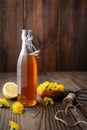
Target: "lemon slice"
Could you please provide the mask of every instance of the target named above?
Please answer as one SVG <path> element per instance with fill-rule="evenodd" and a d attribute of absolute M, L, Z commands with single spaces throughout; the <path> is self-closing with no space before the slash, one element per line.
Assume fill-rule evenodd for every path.
<path fill-rule="evenodd" d="M 17 84 L 13 82 L 8 82 L 6 83 L 5 83 L 2 90 L 3 94 L 6 98 L 11 99 L 17 97 Z"/>

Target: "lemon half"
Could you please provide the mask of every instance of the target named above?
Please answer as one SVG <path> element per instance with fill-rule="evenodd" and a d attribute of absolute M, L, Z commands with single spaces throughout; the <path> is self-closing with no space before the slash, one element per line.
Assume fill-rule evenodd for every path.
<path fill-rule="evenodd" d="M 17 97 L 17 84 L 13 82 L 8 82 L 6 83 L 5 83 L 2 90 L 3 94 L 6 98 L 11 99 Z"/>

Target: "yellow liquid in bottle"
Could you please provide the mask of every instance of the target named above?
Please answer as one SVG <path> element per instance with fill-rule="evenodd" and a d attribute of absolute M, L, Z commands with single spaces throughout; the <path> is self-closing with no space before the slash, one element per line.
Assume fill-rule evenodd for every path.
<path fill-rule="evenodd" d="M 20 91 L 18 95 L 18 99 L 17 97 L 18 101 L 22 102 L 20 103 L 23 103 L 24 106 L 34 106 L 37 102 L 37 87 L 36 89 L 37 81 L 37 68 L 36 57 L 33 55 L 24 55 L 22 56 L 21 65 L 19 63 L 18 68 L 19 69 L 21 69 L 19 76 L 20 77 L 16 77 L 22 79 L 20 80 L 21 84 L 20 82 L 21 85 L 17 87 L 22 87 L 17 91 Z"/>

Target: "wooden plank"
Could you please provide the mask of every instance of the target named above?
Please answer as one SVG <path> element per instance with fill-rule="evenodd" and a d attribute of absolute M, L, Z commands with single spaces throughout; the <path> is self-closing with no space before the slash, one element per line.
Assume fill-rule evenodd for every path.
<path fill-rule="evenodd" d="M 87 70 L 87 66 L 86 68 L 87 62 L 87 52 L 86 54 L 87 48 L 87 41 L 86 37 L 87 31 L 86 25 L 87 19 L 86 20 L 87 14 L 87 1 L 85 0 L 82 1 L 82 0 L 75 1 L 71 0 L 72 1 L 67 0 L 65 3 L 63 0 L 60 3 L 60 24 L 60 28 L 59 47 L 59 55 L 60 53 L 59 61 L 59 65 L 57 65 L 58 70 Z"/>
<path fill-rule="evenodd" d="M 4 65 L 4 69 L 0 70 L 3 72 L 4 70 L 5 72 L 8 71 L 14 71 L 12 72 L 16 71 L 16 69 L 17 59 L 20 51 L 21 43 L 21 31 L 23 27 L 23 0 L 17 1 L 19 0 L 13 1 L 15 0 L 8 1 L 4 0 L 2 5 L 2 11 L 1 9 L 2 13 L 1 15 L 2 17 L 2 23 L 3 21 L 2 26 L 3 30 L 2 32 L 3 40 L 0 44 L 3 44 L 1 45 L 3 56 L 1 54 L 0 56 L 0 60 L 2 64 L 3 67 Z M 2 57 L 4 56 L 4 58 Z"/>
<path fill-rule="evenodd" d="M 45 0 L 47 1 L 41 0 L 19 0 L 21 1 L 15 0 L 8 1 L 4 0 L 1 0 L 0 3 L 0 72 L 16 71 L 16 66 L 18 57 L 21 47 L 21 32 L 22 28 L 28 29 L 32 29 L 33 31 L 34 42 L 35 46 L 39 48 L 41 51 L 41 57 L 37 60 L 38 66 L 38 71 L 42 71 L 46 72 L 48 71 L 79 70 L 87 70 L 87 40 L 86 36 L 87 32 L 87 25 L 86 27 L 87 19 L 87 1 L 85 0 L 80 0 L 76 1 L 70 0 L 66 0 L 66 2 L 63 0 Z"/>
<path fill-rule="evenodd" d="M 46 106 L 39 101 L 38 101 L 37 105 L 33 107 L 29 107 L 25 108 L 25 112 L 23 114 L 19 115 L 13 114 L 11 108 L 8 109 L 0 108 L 0 129 L 3 130 L 9 130 L 9 120 L 13 120 L 13 121 L 17 122 L 20 128 L 20 130 L 61 130 L 65 129 L 70 130 L 76 129 L 74 130 L 80 130 L 80 129 L 84 130 L 84 129 L 86 126 L 81 127 L 81 129 L 79 125 L 78 125 L 72 128 L 70 128 L 66 126 L 62 123 L 56 120 L 55 120 L 54 116 L 55 112 L 59 110 L 64 109 L 64 107 L 62 103 L 62 101 L 55 101 L 55 105 L 51 106 Z M 74 89 L 72 90 L 77 89 L 80 87 L 77 82 L 74 81 L 78 80 L 83 80 L 83 84 L 85 82 L 87 89 L 87 82 L 84 81 L 87 81 L 87 72 L 57 72 L 57 73 L 52 72 L 50 73 L 39 73 L 38 76 L 38 84 L 42 83 L 42 82 L 47 80 L 51 81 L 55 81 L 56 82 L 61 81 L 61 83 L 66 83 L 66 89 L 69 83 L 70 85 L 70 89 L 72 88 Z M 1 74 L 0 75 L 0 97 L 4 97 L 2 93 L 2 88 L 4 83 L 8 81 L 12 81 L 16 82 L 16 73 L 3 73 Z M 86 120 L 86 116 L 84 116 L 85 113 L 87 113 L 87 105 L 84 107 L 82 107 L 82 109 L 84 108 L 84 114 L 81 111 L 78 106 L 78 110 L 80 113 L 80 118 L 82 113 L 82 118 L 83 120 L 83 115 Z M 74 114 L 71 109 L 71 112 L 72 114 L 68 116 L 68 119 L 69 123 L 73 123 L 73 122 L 75 119 L 75 117 L 73 117 Z M 65 120 L 67 120 L 67 117 L 63 115 L 65 114 L 60 113 L 60 117 Z M 10 104 L 11 104 L 15 101 L 11 100 L 8 100 Z M 74 88 L 75 84 L 78 87 L 76 88 Z M 84 104 L 87 104 L 85 101 Z M 74 80 L 73 82 L 72 80 L 73 78 Z M 64 80 L 65 77 L 65 82 Z M 71 85 L 73 85 L 74 83 L 74 86 Z"/>
<path fill-rule="evenodd" d="M 38 70 L 41 71 L 56 71 L 56 63 L 57 59 L 56 55 L 57 51 L 57 32 L 58 16 L 58 8 L 57 8 L 59 4 L 59 1 L 57 0 L 52 0 L 48 1 L 50 0 L 43 1 L 45 0 L 39 1 L 41 0 L 37 1 L 39 0 L 34 1 L 30 0 L 25 1 L 27 2 L 27 7 L 25 8 L 26 16 L 25 23 L 26 21 L 26 28 L 31 28 L 33 30 L 34 38 L 36 46 L 40 47 L 41 53 L 40 59 L 38 59 Z"/>
<path fill-rule="evenodd" d="M 0 0 L 0 72 L 3 71 L 4 71 L 6 62 L 5 63 L 6 53 L 5 54 L 6 51 L 3 45 L 3 40 L 4 42 L 3 35 L 3 18 L 4 12 L 2 8 L 3 4 L 2 0 L 1 2 Z M 3 61 L 2 59 L 3 56 Z"/>

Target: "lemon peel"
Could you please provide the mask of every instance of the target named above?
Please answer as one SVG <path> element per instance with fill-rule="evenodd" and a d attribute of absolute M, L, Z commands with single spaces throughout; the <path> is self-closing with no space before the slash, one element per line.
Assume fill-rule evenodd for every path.
<path fill-rule="evenodd" d="M 17 97 L 17 84 L 13 82 L 6 82 L 3 86 L 3 87 L 2 91 L 4 96 L 9 99 L 11 99 Z"/>

